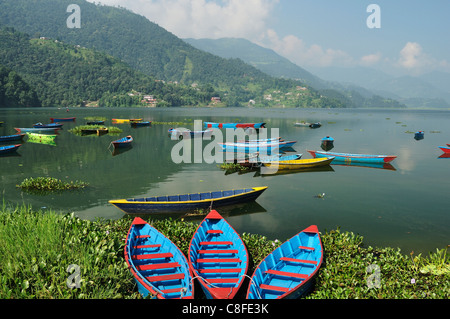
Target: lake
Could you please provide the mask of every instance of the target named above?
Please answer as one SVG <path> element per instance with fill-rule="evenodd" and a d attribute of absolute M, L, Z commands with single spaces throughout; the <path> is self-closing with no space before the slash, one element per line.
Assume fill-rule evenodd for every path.
<path fill-rule="evenodd" d="M 125 214 L 107 202 L 112 199 L 164 195 L 259 186 L 269 186 L 255 203 L 219 210 L 237 231 L 264 235 L 271 239 L 285 240 L 312 224 L 316 224 L 322 232 L 337 229 L 363 235 L 365 246 L 400 247 L 404 254 L 434 251 L 444 248 L 450 243 L 449 237 L 450 221 L 448 206 L 450 191 L 450 158 L 441 158 L 443 153 L 438 147 L 450 142 L 450 110 L 381 110 L 355 109 L 333 110 L 325 109 L 178 108 L 158 109 L 126 108 L 116 109 L 81 108 L 69 109 L 46 108 L 42 109 L 0 109 L 0 135 L 15 134 L 14 127 L 30 127 L 36 122 L 49 123 L 51 117 L 77 117 L 76 122 L 66 122 L 53 145 L 33 143 L 26 139 L 15 155 L 0 157 L 0 189 L 4 201 L 9 204 L 28 204 L 37 209 L 73 212 L 82 219 L 120 219 Z M 272 175 L 262 175 L 255 171 L 244 173 L 229 173 L 219 168 L 217 163 L 174 163 L 170 152 L 179 141 L 170 140 L 168 129 L 174 127 L 193 129 L 194 120 L 221 122 L 266 122 L 267 129 L 277 128 L 282 139 L 297 141 L 292 151 L 303 154 L 303 158 L 312 158 L 306 150 L 321 150 L 321 139 L 326 136 L 334 137 L 334 151 L 339 152 L 398 155 L 389 169 L 333 164 L 325 170 Z M 128 124 L 116 124 L 124 131 L 118 136 L 78 136 L 69 132 L 72 127 L 85 124 L 88 116 L 107 117 L 106 125 L 111 126 L 111 118 L 142 118 L 156 123 L 149 127 L 133 128 Z M 64 181 L 81 181 L 89 183 L 89 187 L 83 190 L 46 195 L 33 195 L 16 188 L 26 177 L 54 176 Z M 110 141 L 130 134 L 134 137 L 133 148 L 113 156 Z M 293 126 L 298 121 L 321 122 L 323 127 L 315 129 Z M 415 140 L 413 133 L 419 130 L 426 132 L 423 140 Z M 202 217 L 191 218 L 185 220 L 199 221 Z M 203 146 L 215 142 L 203 141 Z M 317 194 L 325 194 L 321 199 Z"/>

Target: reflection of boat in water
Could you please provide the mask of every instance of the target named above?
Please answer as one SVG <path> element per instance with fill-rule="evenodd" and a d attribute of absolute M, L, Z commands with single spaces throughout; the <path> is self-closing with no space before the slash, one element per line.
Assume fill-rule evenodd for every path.
<path fill-rule="evenodd" d="M 42 134 L 36 133 L 32 133 L 28 132 L 27 134 L 28 136 L 27 143 L 29 142 L 33 143 L 49 145 L 53 146 L 57 146 L 56 145 L 55 139 L 57 135 Z"/>
<path fill-rule="evenodd" d="M 302 173 L 323 172 L 334 172 L 334 169 L 329 165 L 325 165 L 327 166 L 323 166 L 308 168 L 299 169 L 283 170 L 277 170 L 265 167 L 263 167 L 255 173 L 254 177 L 264 177 L 271 176 L 286 175 Z"/>
<path fill-rule="evenodd" d="M 450 158 L 450 153 L 444 153 L 437 158 Z"/>
<path fill-rule="evenodd" d="M 336 162 L 332 162 L 331 165 L 335 166 L 345 166 L 362 167 L 369 168 L 382 169 L 396 171 L 396 168 L 390 163 L 348 163 L 340 161 Z"/>
<path fill-rule="evenodd" d="M 112 156 L 116 156 L 129 151 L 133 148 L 132 144 L 130 147 L 122 148 L 113 148 L 112 152 Z"/>

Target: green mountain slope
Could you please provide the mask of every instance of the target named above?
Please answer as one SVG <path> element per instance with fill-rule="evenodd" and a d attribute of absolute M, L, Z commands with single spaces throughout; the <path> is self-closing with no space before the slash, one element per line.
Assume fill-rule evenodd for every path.
<path fill-rule="evenodd" d="M 40 102 L 35 91 L 14 71 L 0 64 L 0 107 L 37 107 L 42 106 Z"/>
<path fill-rule="evenodd" d="M 168 106 L 187 105 L 208 101 L 214 92 L 207 92 L 179 85 L 165 85 L 142 73 L 131 68 L 126 64 L 111 56 L 92 50 L 50 39 L 32 39 L 27 35 L 10 28 L 2 28 L 0 32 L 0 64 L 15 71 L 30 87 L 30 91 L 35 92 L 42 106 L 67 106 L 82 105 L 88 101 L 99 101 L 105 106 L 117 106 L 113 98 L 122 95 L 126 98 L 117 100 L 117 104 L 125 105 L 135 105 L 140 103 L 139 97 L 129 98 L 128 92 L 135 91 L 153 95 Z"/>

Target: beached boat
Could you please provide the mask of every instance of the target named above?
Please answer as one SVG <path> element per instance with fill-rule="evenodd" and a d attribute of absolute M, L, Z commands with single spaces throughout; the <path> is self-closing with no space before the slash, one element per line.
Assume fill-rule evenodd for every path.
<path fill-rule="evenodd" d="M 132 127 L 136 127 L 149 126 L 151 125 L 151 121 L 130 121 L 131 128 Z"/>
<path fill-rule="evenodd" d="M 192 274 L 185 256 L 175 244 L 156 229 L 141 218 L 137 217 L 133 221 L 129 229 L 126 239 L 124 251 L 125 260 L 137 284 L 139 292 L 143 297 L 151 297 L 159 299 L 193 299 L 194 293 L 194 286 L 192 282 Z"/>
<path fill-rule="evenodd" d="M 256 128 L 254 129 L 264 128 L 266 123 L 222 123 L 208 122 L 204 122 L 205 129 L 206 128 L 225 128 L 223 129 L 229 128 L 233 129 L 240 128 L 246 129 L 247 128 Z"/>
<path fill-rule="evenodd" d="M 271 169 L 286 170 L 295 170 L 311 168 L 319 167 L 329 165 L 333 161 L 334 157 L 329 157 L 327 158 L 320 158 L 306 159 L 290 160 L 284 161 L 278 160 L 280 161 L 263 162 L 264 166 Z"/>
<path fill-rule="evenodd" d="M 128 123 L 133 122 L 140 122 L 144 120 L 142 118 L 136 119 L 119 119 L 113 118 L 112 121 L 113 123 L 120 124 Z"/>
<path fill-rule="evenodd" d="M 111 142 L 112 145 L 116 148 L 130 147 L 133 140 L 132 136 L 127 136 L 122 138 Z"/>
<path fill-rule="evenodd" d="M 449 146 L 439 146 L 439 147 L 442 151 L 446 153 L 450 153 L 450 145 L 446 144 Z"/>
<path fill-rule="evenodd" d="M 22 144 L 18 144 L 14 145 L 0 146 L 0 155 L 8 154 L 16 151 L 21 145 Z"/>
<path fill-rule="evenodd" d="M 20 133 L 26 133 L 30 132 L 32 133 L 49 134 L 53 134 L 57 133 L 60 128 L 15 128 L 16 131 Z"/>
<path fill-rule="evenodd" d="M 210 207 L 215 208 L 230 205 L 239 204 L 256 200 L 268 187 L 254 187 L 250 188 L 232 190 L 185 194 L 181 195 L 153 196 L 154 197 L 111 200 L 108 202 L 128 214 L 143 214 L 160 213 L 183 212 L 193 211 L 197 209 L 206 209 Z"/>
<path fill-rule="evenodd" d="M 8 142 L 22 140 L 25 135 L 24 133 L 22 134 L 16 134 L 4 136 L 0 136 L 0 142 Z"/>
<path fill-rule="evenodd" d="M 37 123 L 33 125 L 33 128 L 61 128 L 63 125 L 64 124 L 56 123 L 45 124 L 39 123 Z"/>
<path fill-rule="evenodd" d="M 335 162 L 342 161 L 348 162 L 363 163 L 388 163 L 392 161 L 398 157 L 394 155 L 381 155 L 359 154 L 341 153 L 333 152 L 329 152 L 315 151 L 307 150 L 313 157 L 318 158 L 329 157 L 333 156 Z"/>
<path fill-rule="evenodd" d="M 306 293 L 313 285 L 315 276 L 321 266 L 323 259 L 323 249 L 322 244 L 317 226 L 312 225 L 288 240 L 263 259 L 254 272 L 251 278 L 247 293 L 247 299 L 297 299 Z"/>
<path fill-rule="evenodd" d="M 178 140 L 186 138 L 198 138 L 205 137 L 210 138 L 212 135 L 213 131 L 211 130 L 197 131 L 183 130 L 170 128 L 168 131 L 169 135 L 170 136 L 172 140 Z"/>
<path fill-rule="evenodd" d="M 291 147 L 297 142 L 295 141 L 268 141 L 270 142 L 250 143 L 217 143 L 224 151 L 229 152 L 241 152 L 252 153 L 256 152 L 271 151 Z"/>
<path fill-rule="evenodd" d="M 188 262 L 193 273 L 194 278 L 198 278 L 201 286 L 205 294 L 208 299 L 233 299 L 244 281 L 248 269 L 249 257 L 246 247 L 240 236 L 226 220 L 217 212 L 217 211 L 212 210 L 199 225 L 190 242 L 188 254 Z"/>
<path fill-rule="evenodd" d="M 50 118 L 51 123 L 64 122 L 71 122 L 76 120 L 76 117 L 68 117 L 66 118 Z"/>

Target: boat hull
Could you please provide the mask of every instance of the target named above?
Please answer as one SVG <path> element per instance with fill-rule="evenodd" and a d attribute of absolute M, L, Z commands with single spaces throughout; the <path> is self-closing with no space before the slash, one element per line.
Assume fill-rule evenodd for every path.
<path fill-rule="evenodd" d="M 144 298 L 149 297 L 160 299 L 193 299 L 194 293 L 194 286 L 192 283 L 192 274 L 185 256 L 175 244 L 152 226 L 140 218 L 135 218 L 130 227 L 128 232 L 124 249 L 125 260 L 137 284 L 139 292 Z"/>
<path fill-rule="evenodd" d="M 302 159 L 286 161 L 275 161 L 266 163 L 262 162 L 264 166 L 270 169 L 287 170 L 296 170 L 312 168 L 324 166 L 329 165 L 333 161 L 334 157 L 326 157 L 328 158 L 308 159 Z"/>
<path fill-rule="evenodd" d="M 112 121 L 113 123 L 120 124 L 128 123 L 133 122 L 140 122 L 144 120 L 142 118 L 138 119 L 117 119 L 113 118 Z"/>
<path fill-rule="evenodd" d="M 16 131 L 20 133 L 26 133 L 30 132 L 32 133 L 49 134 L 53 134 L 57 133 L 58 130 L 60 130 L 60 128 L 15 128 Z"/>
<path fill-rule="evenodd" d="M 247 299 L 298 299 L 312 288 L 314 279 L 323 261 L 323 249 L 322 244 L 317 226 L 313 225 L 289 239 L 264 258 L 254 271 L 247 292 Z"/>
<path fill-rule="evenodd" d="M 17 141 L 22 140 L 25 135 L 25 134 L 21 133 L 23 134 L 17 134 L 5 136 L 0 136 L 0 142 L 6 142 Z"/>
<path fill-rule="evenodd" d="M 218 143 L 222 150 L 228 152 L 242 152 L 246 153 L 263 152 L 269 152 L 280 149 L 291 147 L 297 142 L 295 141 L 282 141 L 284 142 L 252 143 Z"/>
<path fill-rule="evenodd" d="M 198 209 L 206 209 L 212 206 L 213 208 L 220 207 L 248 202 L 256 200 L 268 187 L 255 187 L 253 188 L 224 191 L 198 193 L 179 195 L 164 196 L 143 198 L 114 200 L 108 202 L 112 204 L 127 214 L 142 214 L 163 213 L 186 212 L 192 211 Z"/>
<path fill-rule="evenodd" d="M 64 124 L 56 123 L 45 124 L 38 123 L 33 125 L 33 128 L 61 128 L 63 125 Z"/>
<path fill-rule="evenodd" d="M 359 154 L 329 152 L 313 151 L 307 150 L 313 157 L 318 158 L 330 157 L 333 156 L 335 162 L 346 162 L 351 163 L 349 162 L 360 163 L 389 163 L 393 161 L 398 156 L 392 155 L 381 155 Z"/>
<path fill-rule="evenodd" d="M 247 128 L 256 128 L 254 129 L 264 128 L 266 123 L 222 123 L 208 122 L 204 122 L 205 129 L 206 128 L 222 128 L 226 129 L 229 128 L 233 129 L 240 128 L 246 129 Z"/>
<path fill-rule="evenodd" d="M 20 144 L 15 144 L 17 145 L 0 146 L 0 155 L 7 154 L 17 151 L 17 149 L 22 145 Z"/>
<path fill-rule="evenodd" d="M 116 140 L 110 143 L 115 147 L 113 148 L 123 148 L 130 147 L 132 142 L 133 142 L 133 138 L 131 136 L 127 136 L 118 140 Z"/>
<path fill-rule="evenodd" d="M 197 277 L 205 294 L 208 299 L 233 299 L 243 283 L 248 269 L 249 256 L 245 245 L 241 238 L 228 222 L 216 211 L 212 210 L 199 225 L 190 242 L 188 256 L 188 262 L 195 278 Z"/>
<path fill-rule="evenodd" d="M 76 117 L 70 117 L 66 118 L 50 118 L 51 123 L 65 122 L 69 122 L 77 120 L 76 119 Z"/>
<path fill-rule="evenodd" d="M 445 153 L 450 153 L 450 147 L 440 146 L 439 148 Z"/>

